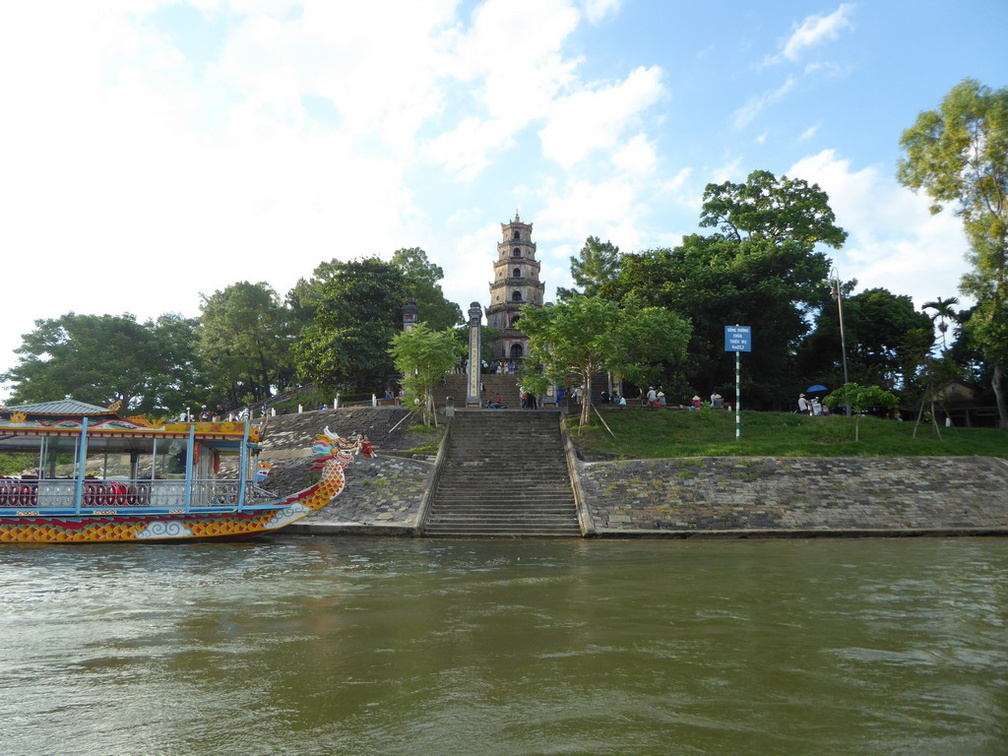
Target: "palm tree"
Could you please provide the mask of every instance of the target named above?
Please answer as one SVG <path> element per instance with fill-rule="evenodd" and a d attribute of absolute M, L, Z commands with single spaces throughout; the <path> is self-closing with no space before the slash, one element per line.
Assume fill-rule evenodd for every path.
<path fill-rule="evenodd" d="M 933 310 L 934 312 L 930 317 L 932 322 L 939 321 L 937 325 L 942 337 L 942 352 L 947 354 L 946 334 L 948 327 L 947 320 L 955 320 L 958 314 L 951 308 L 959 303 L 958 298 L 954 297 L 943 299 L 940 297 L 933 301 L 927 302 L 922 305 L 922 310 Z"/>

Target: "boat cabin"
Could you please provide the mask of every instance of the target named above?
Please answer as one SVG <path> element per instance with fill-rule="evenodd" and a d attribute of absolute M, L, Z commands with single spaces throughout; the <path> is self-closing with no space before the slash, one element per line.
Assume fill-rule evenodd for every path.
<path fill-rule="evenodd" d="M 20 475 L 0 477 L 0 511 L 15 509 L 101 514 L 122 509 L 172 513 L 196 511 L 239 511 L 254 499 L 268 497 L 267 493 L 256 488 L 255 468 L 258 452 L 258 430 L 245 423 L 214 422 L 204 423 L 155 422 L 141 416 L 125 418 L 111 409 L 72 400 L 59 401 L 0 408 L 0 454 L 24 454 L 25 467 Z"/>

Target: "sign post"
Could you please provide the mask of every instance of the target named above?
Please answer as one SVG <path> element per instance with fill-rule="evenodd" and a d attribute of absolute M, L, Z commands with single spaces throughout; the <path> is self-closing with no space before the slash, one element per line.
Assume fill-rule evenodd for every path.
<path fill-rule="evenodd" d="M 735 368 L 736 398 L 735 407 L 736 441 L 740 441 L 740 352 L 751 352 L 751 328 L 747 326 L 725 326 L 725 351 L 735 351 Z"/>

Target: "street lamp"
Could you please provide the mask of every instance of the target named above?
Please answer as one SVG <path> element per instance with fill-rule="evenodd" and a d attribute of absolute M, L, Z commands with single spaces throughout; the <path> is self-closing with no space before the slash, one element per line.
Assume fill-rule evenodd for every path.
<path fill-rule="evenodd" d="M 841 288 L 841 280 L 838 272 L 834 265 L 830 272 L 830 280 L 831 292 L 835 295 L 837 302 L 841 340 L 842 360 L 844 384 L 848 384 L 848 373 L 846 353 L 845 334 L 843 318 Z M 851 409 L 848 403 L 845 407 L 848 418 L 851 413 Z"/>

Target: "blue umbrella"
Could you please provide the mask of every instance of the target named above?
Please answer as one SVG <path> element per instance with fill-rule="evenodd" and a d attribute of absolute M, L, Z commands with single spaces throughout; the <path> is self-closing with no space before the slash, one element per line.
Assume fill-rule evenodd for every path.
<path fill-rule="evenodd" d="M 806 389 L 806 393 L 824 392 L 830 390 L 825 386 L 820 384 L 816 384 Z"/>

